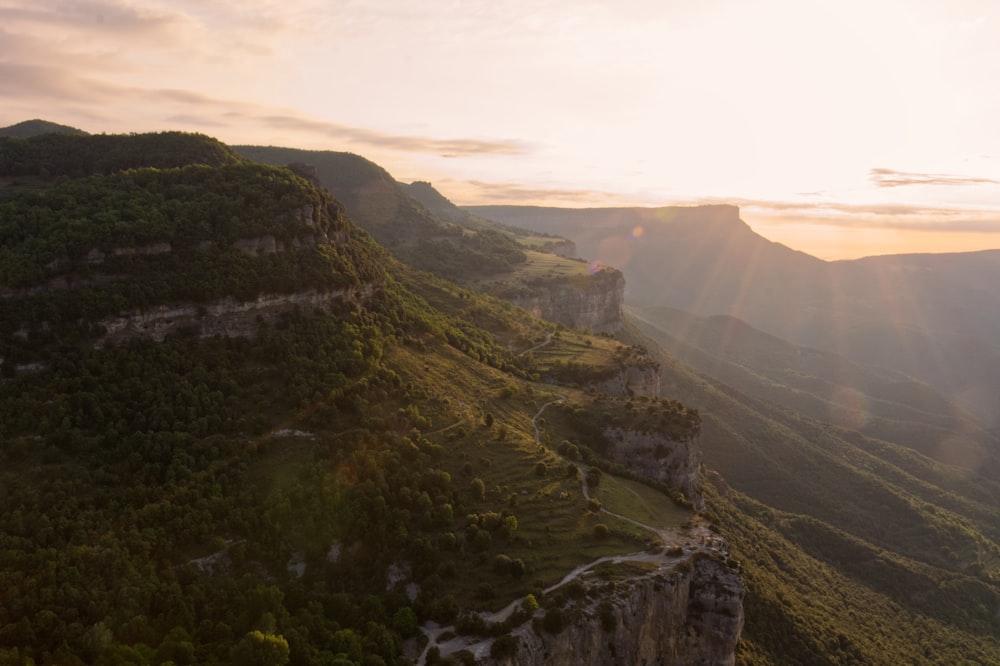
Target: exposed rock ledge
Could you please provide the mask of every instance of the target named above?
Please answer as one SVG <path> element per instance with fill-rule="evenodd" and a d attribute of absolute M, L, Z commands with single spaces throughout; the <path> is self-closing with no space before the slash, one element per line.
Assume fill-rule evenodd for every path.
<path fill-rule="evenodd" d="M 742 602 L 746 593 L 741 574 L 710 556 L 692 557 L 690 569 L 665 573 L 659 570 L 640 576 L 617 581 L 613 591 L 595 590 L 596 594 L 587 596 L 577 616 L 556 636 L 537 629 L 529 622 L 511 632 L 519 639 L 515 655 L 502 659 L 485 658 L 482 664 L 540 666 L 544 664 L 572 664 L 582 666 L 618 664 L 677 666 L 687 665 L 730 666 L 735 663 L 735 649 L 744 621 Z M 610 604 L 611 614 L 606 611 L 602 620 L 600 608 L 602 603 Z M 590 581 L 589 586 L 601 586 L 603 582 Z"/>
<path fill-rule="evenodd" d="M 542 281 L 528 288 L 526 292 L 495 295 L 533 313 L 537 317 L 573 328 L 581 328 L 601 332 L 617 332 L 623 325 L 622 310 L 624 298 L 625 280 L 621 272 L 613 269 L 606 269 L 585 279 L 555 280 L 548 283 Z"/>
<path fill-rule="evenodd" d="M 594 389 L 612 395 L 628 397 L 642 397 L 655 398 L 659 397 L 661 388 L 660 368 L 657 364 L 649 363 L 638 365 L 627 365 L 623 367 L 609 379 L 595 384 Z"/>
<path fill-rule="evenodd" d="M 618 428 L 607 428 L 602 432 L 610 445 L 607 452 L 609 458 L 624 465 L 631 471 L 643 477 L 662 482 L 673 488 L 680 489 L 696 510 L 702 510 L 704 502 L 702 493 L 700 472 L 702 459 L 701 449 L 697 437 L 675 440 L 657 432 L 640 432 Z"/>
<path fill-rule="evenodd" d="M 144 311 L 132 310 L 115 317 L 106 318 L 98 322 L 105 333 L 95 346 L 111 343 L 116 344 L 138 337 L 162 341 L 167 335 L 189 329 L 201 338 L 219 335 L 226 337 L 254 337 L 262 321 L 272 321 L 280 315 L 297 307 L 308 307 L 324 310 L 349 304 L 359 304 L 371 296 L 375 286 L 369 285 L 325 292 L 311 290 L 290 294 L 264 294 L 251 301 L 238 301 L 230 297 L 207 304 L 185 304 L 154 307 Z"/>

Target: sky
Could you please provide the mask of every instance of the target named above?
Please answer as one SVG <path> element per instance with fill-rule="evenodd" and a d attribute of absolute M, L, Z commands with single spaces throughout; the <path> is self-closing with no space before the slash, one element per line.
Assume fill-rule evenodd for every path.
<path fill-rule="evenodd" d="M 613 0 L 45 0 L 0 0 L 0 127 L 36 117 L 99 133 L 181 130 L 203 132 L 230 144 L 258 144 L 353 152 L 374 160 L 400 181 L 425 180 L 457 204 L 523 204 L 577 207 L 738 203 L 743 219 L 763 236 L 826 259 L 904 252 L 1000 249 L 1000 39 L 1000 4 L 991 0 Z"/>

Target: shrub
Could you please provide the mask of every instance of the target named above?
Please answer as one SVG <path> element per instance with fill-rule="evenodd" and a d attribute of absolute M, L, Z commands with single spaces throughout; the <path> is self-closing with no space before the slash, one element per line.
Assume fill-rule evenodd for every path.
<path fill-rule="evenodd" d="M 494 559 L 494 571 L 499 574 L 507 573 L 510 569 L 511 558 L 505 554 L 498 554 Z"/>
<path fill-rule="evenodd" d="M 605 539 L 609 537 L 611 532 L 607 525 L 600 523 L 595 525 L 593 531 L 595 537 L 599 539 Z"/>
<path fill-rule="evenodd" d="M 518 645 L 518 638 L 508 633 L 496 638 L 490 648 L 490 656 L 496 659 L 501 659 L 513 657 L 516 653 Z"/>
<path fill-rule="evenodd" d="M 564 629 L 566 624 L 564 615 L 561 609 L 556 606 L 547 610 L 542 623 L 543 628 L 549 633 L 554 634 L 558 634 Z"/>
<path fill-rule="evenodd" d="M 601 476 L 601 471 L 597 468 L 592 468 L 588 470 L 586 477 L 589 486 L 598 486 L 600 482 Z"/>

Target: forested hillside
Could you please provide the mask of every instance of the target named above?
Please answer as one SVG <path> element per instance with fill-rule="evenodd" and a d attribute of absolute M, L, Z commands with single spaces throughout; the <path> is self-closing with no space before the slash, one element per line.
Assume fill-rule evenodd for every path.
<path fill-rule="evenodd" d="M 604 555 L 645 550 L 656 537 L 651 530 L 608 513 L 581 494 L 581 475 L 603 466 L 602 489 L 633 482 L 569 430 L 534 422 L 542 407 L 557 400 L 585 410 L 596 398 L 572 378 L 560 386 L 540 381 L 552 366 L 525 351 L 544 345 L 578 360 L 583 377 L 613 374 L 630 356 L 616 340 L 560 330 L 514 307 L 401 265 L 344 216 L 341 205 L 290 170 L 250 163 L 203 136 L 17 138 L 0 160 L 17 166 L 1 197 L 0 442 L 0 663 L 21 664 L 283 664 L 408 664 L 427 644 L 418 627 L 432 620 L 491 640 L 530 620 L 537 607 L 573 618 L 573 597 L 542 593 L 574 567 Z M 678 529 L 693 514 L 667 497 L 671 489 L 655 484 L 642 504 L 674 508 L 653 513 Z M 493 627 L 471 614 L 530 596 L 534 606 Z M 677 402 L 661 404 L 662 419 L 697 430 L 698 416 Z M 613 492 L 604 502 L 626 516 L 638 510 L 629 496 Z M 239 327 L 216 332 L 224 317 L 239 319 Z M 150 144 L 154 166 L 141 164 Z M 625 401 L 605 396 L 605 409 Z"/>
<path fill-rule="evenodd" d="M 168 133 L 127 137 L 36 137 L 0 144 L 0 163 L 11 165 L 0 190 L 0 664 L 345 664 L 472 663 L 474 644 L 482 661 L 504 664 L 531 631 L 554 640 L 570 625 L 621 628 L 616 595 L 661 557 L 672 563 L 653 580 L 661 594 L 705 558 L 747 582 L 746 623 L 737 664 L 1000 664 L 1000 488 L 994 480 L 925 456 L 941 433 L 963 434 L 972 451 L 992 441 L 936 392 L 903 377 L 788 344 L 731 319 L 701 320 L 675 311 L 647 310 L 618 337 L 567 330 L 472 289 L 517 289 L 502 273 L 465 273 L 492 245 L 449 244 L 462 286 L 402 263 L 355 224 L 304 164 L 288 169 L 251 162 L 208 137 Z M 526 252 L 521 279 L 583 280 L 585 271 Z M 589 577 L 559 586 L 568 572 L 604 556 L 638 553 L 639 563 L 601 565 Z M 422 233 L 455 233 L 427 210 L 402 247 L 418 247 Z M 688 622 L 710 616 L 706 596 L 686 605 Z M 701 635 L 705 627 L 687 624 L 660 630 Z M 397 231 L 413 217 L 376 217 Z M 353 158 L 368 184 L 377 171 Z M 502 621 L 482 619 L 513 603 Z M 505 239 L 493 261 L 510 257 Z"/>
<path fill-rule="evenodd" d="M 239 146 L 234 149 L 249 158 L 274 165 L 300 164 L 314 171 L 316 180 L 351 211 L 356 223 L 369 231 L 376 240 L 407 264 L 452 280 L 498 273 L 508 273 L 527 259 L 515 239 L 491 226 L 473 229 L 436 216 L 414 199 L 382 168 L 358 155 L 328 151 L 310 151 L 271 147 Z"/>

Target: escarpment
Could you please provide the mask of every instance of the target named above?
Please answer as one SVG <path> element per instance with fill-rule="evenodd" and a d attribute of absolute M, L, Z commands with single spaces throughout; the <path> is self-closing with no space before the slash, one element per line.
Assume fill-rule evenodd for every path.
<path fill-rule="evenodd" d="M 679 438 L 671 437 L 662 432 L 652 431 L 640 431 L 617 427 L 604 429 L 603 433 L 609 444 L 605 454 L 611 459 L 621 464 L 636 475 L 663 483 L 682 492 L 696 509 L 700 510 L 704 507 L 700 476 L 702 456 L 697 434 Z"/>
<path fill-rule="evenodd" d="M 160 341 L 170 335 L 254 337 L 260 326 L 294 310 L 330 312 L 357 308 L 382 289 L 384 253 L 367 234 L 351 224 L 342 205 L 287 170 L 246 163 L 213 168 L 198 165 L 169 170 L 139 169 L 62 182 L 6 201 L 13 220 L 4 230 L 9 258 L 0 271 L 0 322 L 7 333 L 0 336 L 0 356 L 6 369 L 45 367 L 51 355 L 51 340 L 74 346 L 97 347 L 143 337 Z M 78 202 L 70 208 L 61 204 L 66 199 Z"/>
<path fill-rule="evenodd" d="M 540 318 L 572 328 L 588 329 L 599 332 L 618 332 L 623 325 L 622 310 L 624 299 L 625 280 L 620 271 L 613 269 L 604 269 L 593 275 L 561 279 L 539 280 L 519 287 L 515 290 L 500 292 L 495 295 L 533 313 Z"/>
<path fill-rule="evenodd" d="M 482 663 L 500 666 L 514 665 L 573 664 L 583 666 L 614 664 L 640 664 L 726 666 L 735 664 L 735 649 L 744 621 L 742 602 L 746 592 L 742 578 L 738 571 L 714 556 L 699 553 L 676 567 L 659 567 L 645 574 L 615 580 L 611 583 L 587 579 L 587 594 L 576 603 L 557 611 L 565 619 L 562 627 L 541 617 L 511 631 L 517 645 L 509 656 L 485 658 Z"/>
<path fill-rule="evenodd" d="M 653 398 L 659 396 L 661 386 L 659 365 L 647 362 L 630 363 L 626 362 L 621 365 L 615 373 L 609 379 L 599 382 L 595 386 L 596 390 L 613 395 L 632 397 L 642 397 Z"/>
<path fill-rule="evenodd" d="M 149 338 L 160 342 L 170 334 L 188 334 L 200 337 L 254 337 L 263 323 L 273 324 L 282 315 L 298 308 L 322 311 L 334 311 L 342 308 L 359 306 L 375 292 L 375 285 L 365 284 L 357 287 L 326 291 L 309 290 L 288 294 L 263 294 L 249 300 L 239 300 L 229 297 L 206 304 L 182 304 L 171 306 L 163 305 L 143 310 L 132 310 L 98 321 L 98 329 L 103 332 L 93 346 L 101 346 L 108 343 L 122 343 L 134 338 Z"/>

